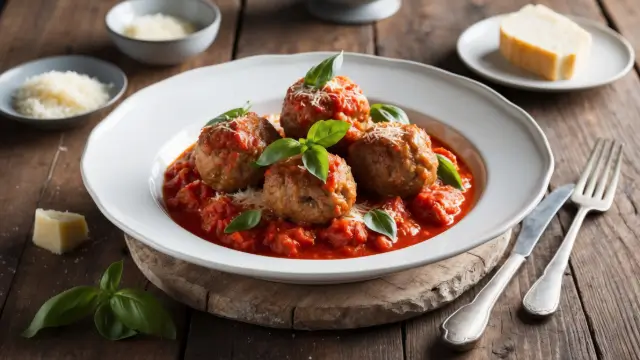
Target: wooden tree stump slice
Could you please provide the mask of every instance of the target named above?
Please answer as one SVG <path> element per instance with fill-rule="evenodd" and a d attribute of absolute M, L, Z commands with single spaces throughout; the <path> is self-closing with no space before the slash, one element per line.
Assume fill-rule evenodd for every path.
<path fill-rule="evenodd" d="M 483 278 L 502 258 L 508 247 L 511 234 L 511 229 L 505 234 L 463 254 L 442 261 L 377 279 L 356 283 L 333 285 L 302 285 L 278 283 L 221 272 L 182 261 L 161 253 L 125 234 L 125 239 L 135 262 L 145 276 L 156 286 L 178 301 L 196 309 L 227 318 L 268 327 L 311 330 L 346 329 L 374 326 L 404 320 L 438 308 L 452 301 Z"/>

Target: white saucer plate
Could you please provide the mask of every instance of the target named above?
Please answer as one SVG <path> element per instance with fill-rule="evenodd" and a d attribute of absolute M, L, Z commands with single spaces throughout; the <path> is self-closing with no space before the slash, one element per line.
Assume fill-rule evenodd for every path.
<path fill-rule="evenodd" d="M 499 15 L 478 22 L 466 29 L 459 38 L 457 44 L 457 52 L 461 59 L 472 71 L 489 80 L 505 86 L 528 90 L 548 92 L 561 92 L 588 89 L 608 84 L 617 80 L 626 74 L 632 69 L 635 59 L 634 51 L 630 43 L 619 34 L 613 30 L 592 20 L 568 16 L 592 35 L 593 42 L 588 65 L 577 74 L 573 79 L 567 80 L 551 81 L 545 80 L 516 67 L 507 61 L 499 52 L 499 35 L 500 21 L 505 15 Z"/>

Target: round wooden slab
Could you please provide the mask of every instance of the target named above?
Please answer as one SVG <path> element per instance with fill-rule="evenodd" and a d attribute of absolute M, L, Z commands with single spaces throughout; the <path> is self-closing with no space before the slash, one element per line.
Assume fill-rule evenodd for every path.
<path fill-rule="evenodd" d="M 377 279 L 356 283 L 333 285 L 298 285 L 272 282 L 216 271 L 176 259 L 161 253 L 126 235 L 125 239 L 135 263 L 151 282 L 175 299 L 193 308 L 227 318 L 268 327 L 314 330 L 359 328 L 401 321 L 440 307 L 453 300 L 479 281 L 498 263 L 507 249 L 511 235 L 510 230 L 501 236 L 465 253 L 443 261 Z"/>

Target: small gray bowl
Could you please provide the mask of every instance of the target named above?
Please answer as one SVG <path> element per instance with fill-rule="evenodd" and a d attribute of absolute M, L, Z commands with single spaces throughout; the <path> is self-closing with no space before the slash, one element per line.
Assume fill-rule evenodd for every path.
<path fill-rule="evenodd" d="M 8 118 L 44 129 L 55 129 L 66 128 L 78 125 L 88 119 L 90 115 L 108 107 L 120 98 L 127 88 L 127 78 L 124 72 L 113 64 L 95 58 L 79 55 L 71 55 L 67 56 L 58 56 L 40 59 L 19 65 L 5 72 L 0 75 L 0 113 Z M 112 85 L 109 90 L 109 101 L 101 107 L 92 111 L 65 118 L 47 119 L 34 118 L 22 115 L 13 108 L 13 95 L 29 77 L 39 75 L 49 71 L 74 71 L 95 78 L 103 84 Z"/>
<path fill-rule="evenodd" d="M 220 26 L 221 16 L 219 8 L 207 0 L 131 0 L 122 2 L 112 8 L 107 14 L 105 19 L 106 27 L 110 37 L 120 51 L 139 62 L 151 65 L 175 65 L 183 62 L 191 57 L 203 52 L 212 44 L 216 37 Z M 158 13 L 178 17 L 193 24 L 198 31 L 180 39 L 158 41 L 134 39 L 123 35 L 125 27 L 138 16 L 155 14 Z"/>

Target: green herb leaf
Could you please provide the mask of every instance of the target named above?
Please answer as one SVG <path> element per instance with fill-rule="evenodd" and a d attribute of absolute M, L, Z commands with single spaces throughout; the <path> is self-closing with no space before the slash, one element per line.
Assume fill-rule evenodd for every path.
<path fill-rule="evenodd" d="M 100 284 L 100 288 L 105 291 L 110 292 L 115 292 L 119 286 L 123 270 L 123 261 L 121 260 L 110 265 L 108 269 L 104 273 L 101 279 Z"/>
<path fill-rule="evenodd" d="M 327 148 L 335 144 L 344 137 L 351 126 L 348 122 L 336 120 L 321 120 L 314 123 L 308 132 L 307 136 L 307 140 Z"/>
<path fill-rule="evenodd" d="M 256 162 L 257 165 L 262 166 L 267 166 L 286 158 L 290 157 L 294 155 L 300 154 L 302 146 L 299 142 L 293 139 L 289 138 L 284 138 L 275 141 L 265 148 L 263 152 Z"/>
<path fill-rule="evenodd" d="M 340 69 L 343 61 L 343 50 L 340 53 L 330 57 L 310 69 L 306 74 L 304 80 L 305 85 L 320 89 L 335 76 L 336 72 Z"/>
<path fill-rule="evenodd" d="M 117 319 L 124 324 L 125 327 L 146 334 L 159 336 L 165 338 L 172 339 L 176 339 L 176 329 L 170 315 L 152 295 L 144 291 L 133 289 L 124 289 L 115 293 L 111 298 L 109 302 L 111 308 Z"/>
<path fill-rule="evenodd" d="M 444 184 L 452 186 L 457 189 L 464 190 L 463 184 L 459 174 L 454 165 L 448 158 L 439 154 L 436 154 L 438 159 L 439 165 L 438 164 L 437 174 Z"/>
<path fill-rule="evenodd" d="M 307 151 L 303 153 L 302 160 L 305 168 L 313 175 L 319 179 L 325 184 L 328 176 L 328 154 L 327 150 L 323 147 L 319 145 L 312 145 Z"/>
<path fill-rule="evenodd" d="M 385 104 L 372 104 L 370 107 L 370 115 L 374 123 L 385 122 L 396 122 L 406 124 L 410 124 L 409 118 L 405 112 L 401 109 L 393 105 Z"/>
<path fill-rule="evenodd" d="M 33 337 L 42 328 L 63 326 L 70 324 L 90 315 L 96 310 L 100 298 L 101 290 L 95 287 L 85 286 L 78 286 L 65 291 L 51 298 L 44 303 L 38 311 L 28 328 L 21 335 L 28 338 Z"/>
<path fill-rule="evenodd" d="M 221 122 L 225 122 L 237 118 L 241 116 L 246 115 L 251 107 L 251 103 L 247 102 L 244 107 L 232 109 L 224 113 L 219 115 L 205 124 L 205 127 L 214 125 Z"/>
<path fill-rule="evenodd" d="M 250 229 L 258 225 L 261 219 L 262 210 L 249 210 L 245 211 L 236 217 L 228 224 L 224 230 L 224 233 L 231 233 Z"/>
<path fill-rule="evenodd" d="M 99 306 L 94 315 L 94 323 L 99 333 L 104 337 L 110 340 L 118 340 L 134 336 L 138 333 L 137 332 L 126 327 L 115 315 L 108 302 L 105 302 Z"/>
<path fill-rule="evenodd" d="M 375 232 L 379 233 L 388 237 L 395 242 L 397 239 L 397 228 L 395 220 L 385 211 L 380 209 L 373 209 L 365 214 L 364 219 L 365 225 L 371 230 Z"/>

